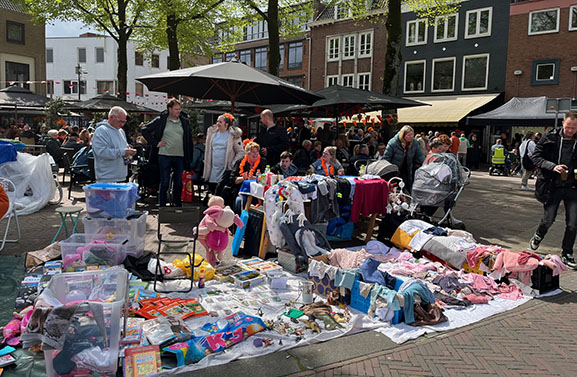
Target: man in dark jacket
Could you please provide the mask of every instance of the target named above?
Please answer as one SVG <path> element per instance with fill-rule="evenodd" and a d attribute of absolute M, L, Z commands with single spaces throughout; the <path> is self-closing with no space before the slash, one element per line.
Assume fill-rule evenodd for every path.
<path fill-rule="evenodd" d="M 255 142 L 261 146 L 261 153 L 266 159 L 270 166 L 276 165 L 280 160 L 281 153 L 289 149 L 289 139 L 286 130 L 282 127 L 274 123 L 274 117 L 272 111 L 269 109 L 264 109 L 260 115 L 261 121 L 265 129 L 259 134 L 255 140 Z"/>
<path fill-rule="evenodd" d="M 577 136 L 577 113 L 571 111 L 565 115 L 562 129 L 555 129 L 541 138 L 531 157 L 535 165 L 539 170 L 535 187 L 537 199 L 544 204 L 544 214 L 536 231 L 530 242 L 531 249 L 536 250 L 555 219 L 561 201 L 564 202 L 566 221 L 566 226 L 562 244 L 562 260 L 568 266 L 575 269 L 577 265 L 573 256 L 573 248 L 577 234 Z"/>
<path fill-rule="evenodd" d="M 169 186 L 171 171 L 173 176 L 173 202 L 176 207 L 182 207 L 181 197 L 182 189 L 182 171 L 190 169 L 192 154 L 192 139 L 190 125 L 188 117 L 185 113 L 181 113 L 181 104 L 177 99 L 171 98 L 167 104 L 167 110 L 162 112 L 161 115 L 148 124 L 143 128 L 142 133 L 151 147 L 151 162 L 158 162 L 160 174 L 159 199 L 159 206 L 166 206 L 167 202 L 167 194 Z"/>

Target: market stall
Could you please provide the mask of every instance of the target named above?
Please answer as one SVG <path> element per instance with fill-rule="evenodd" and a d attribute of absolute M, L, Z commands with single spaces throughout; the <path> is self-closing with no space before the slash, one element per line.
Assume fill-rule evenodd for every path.
<path fill-rule="evenodd" d="M 185 258 L 159 260 L 143 253 L 143 214 L 134 214 L 135 192 L 129 185 L 86 186 L 89 217 L 83 220 L 93 234 L 76 235 L 60 244 L 62 259 L 41 265 L 23 280 L 17 301 L 18 319 L 3 334 L 12 344 L 44 351 L 47 375 L 112 374 L 120 367 L 125 376 L 139 375 L 136 371 L 174 374 L 325 341 L 363 331 L 376 330 L 399 344 L 432 331 L 445 331 L 480 321 L 492 315 L 512 309 L 539 295 L 558 293 L 560 272 L 566 269 L 557 256 L 542 256 L 527 252 L 518 253 L 494 246 L 480 244 L 468 232 L 443 229 L 420 220 L 408 219 L 396 228 L 388 244 L 372 239 L 360 247 L 335 249 L 326 240 L 324 232 L 313 226 L 313 215 L 329 211 L 338 218 L 336 204 L 346 189 L 337 189 L 339 181 L 305 179 L 263 183 L 262 196 L 257 185 L 250 184 L 250 193 L 262 199 L 268 237 L 279 253 L 278 261 L 250 257 L 214 267 L 202 260 L 187 263 Z M 358 205 L 363 191 L 380 192 L 386 200 L 391 194 L 378 177 L 355 181 L 355 192 L 345 196 Z M 358 213 L 363 216 L 392 211 L 387 201 L 383 206 L 361 206 Z M 177 292 L 191 277 L 197 283 L 191 292 Z M 149 282 L 160 277 L 162 291 L 174 292 L 160 295 Z M 305 200 L 317 201 L 310 217 L 305 216 Z M 301 273 L 294 273 L 297 257 L 303 268 Z M 289 254 L 283 263 L 280 253 Z M 37 259 L 30 258 L 31 264 L 39 264 Z"/>

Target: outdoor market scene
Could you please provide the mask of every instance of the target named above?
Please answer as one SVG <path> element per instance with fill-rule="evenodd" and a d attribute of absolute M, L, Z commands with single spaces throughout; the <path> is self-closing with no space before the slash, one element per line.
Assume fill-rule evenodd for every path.
<path fill-rule="evenodd" d="M 577 268 L 574 253 L 577 222 L 577 60 L 553 46 L 577 29 L 577 6 L 548 0 L 510 1 L 442 1 L 418 6 L 409 2 L 286 2 L 182 2 L 182 20 L 159 5 L 149 5 L 158 16 L 147 15 L 137 0 L 120 14 L 114 9 L 104 22 L 95 11 L 99 5 L 65 3 L 65 11 L 42 0 L 0 1 L 8 33 L 0 48 L 7 69 L 0 76 L 0 376 L 317 376 L 574 375 L 577 330 L 573 329 Z M 545 52 L 521 51 L 527 43 L 543 44 Z M 203 31 L 193 29 L 188 18 L 198 19 Z M 159 41 L 151 33 L 166 33 Z"/>

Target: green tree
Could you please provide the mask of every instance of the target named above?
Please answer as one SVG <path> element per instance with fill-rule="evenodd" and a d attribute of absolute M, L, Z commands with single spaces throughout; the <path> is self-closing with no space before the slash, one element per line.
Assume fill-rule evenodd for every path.
<path fill-rule="evenodd" d="M 69 111 L 65 109 L 65 104 L 64 100 L 60 97 L 52 99 L 46 103 L 47 123 L 50 126 L 56 123 L 57 120 L 60 119 L 62 115 L 68 115 Z"/>
<path fill-rule="evenodd" d="M 236 2 L 229 0 L 197 0 L 193 1 L 185 0 L 162 0 L 151 3 L 144 16 L 140 26 L 134 34 L 140 51 L 151 52 L 157 49 L 169 49 L 169 70 L 179 69 L 183 64 L 192 65 L 194 56 L 211 56 L 212 52 L 216 25 L 223 20 L 227 20 L 218 28 L 223 29 L 229 34 L 233 34 L 241 19 L 234 16 L 237 8 Z"/>
<path fill-rule="evenodd" d="M 115 40 L 118 46 L 117 53 L 118 66 L 117 70 L 118 90 L 122 99 L 126 100 L 127 80 L 127 43 L 129 39 L 141 20 L 144 10 L 149 4 L 144 0 L 60 0 L 21 0 L 30 14 L 40 20 L 47 22 L 58 20 L 65 21 L 79 21 L 107 34 Z"/>

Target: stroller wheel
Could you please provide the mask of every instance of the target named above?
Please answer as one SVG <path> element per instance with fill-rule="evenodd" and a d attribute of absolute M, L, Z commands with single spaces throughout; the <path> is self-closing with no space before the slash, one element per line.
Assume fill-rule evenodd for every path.
<path fill-rule="evenodd" d="M 489 175 L 492 176 L 494 175 L 494 171 L 492 167 L 489 169 Z"/>

